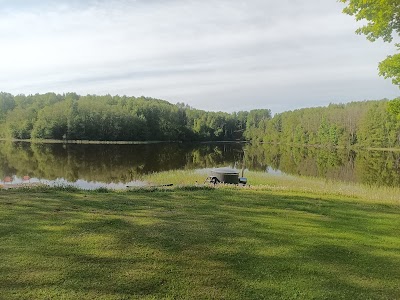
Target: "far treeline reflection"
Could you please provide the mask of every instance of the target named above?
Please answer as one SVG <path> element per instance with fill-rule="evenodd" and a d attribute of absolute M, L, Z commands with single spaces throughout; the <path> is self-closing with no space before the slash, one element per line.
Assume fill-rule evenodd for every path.
<path fill-rule="evenodd" d="M 115 145 L 45 144 L 21 142 L 0 142 L 0 180 L 6 176 L 16 176 L 21 178 L 28 175 L 33 178 L 52 180 L 63 178 L 72 182 L 79 180 L 93 181 L 109 183 L 128 182 L 135 180 L 140 180 L 143 175 L 155 172 L 182 169 L 197 169 L 227 166 L 242 168 L 243 164 L 248 170 L 268 172 L 272 170 L 278 170 L 286 174 L 319 177 L 331 180 L 337 180 L 362 183 L 371 185 L 400 186 L 400 153 L 387 151 L 357 151 L 334 149 L 324 149 L 309 147 L 286 147 L 267 144 L 249 145 L 239 143 L 221 144 L 198 144 L 172 143 L 129 145 Z"/>
<path fill-rule="evenodd" d="M 27 176 L 38 178 L 52 180 L 59 178 L 63 178 L 73 182 L 79 179 L 90 181 L 96 181 L 108 183 L 127 182 L 139 179 L 144 175 L 155 172 L 182 169 L 210 168 L 222 165 L 232 165 L 237 161 L 241 161 L 243 156 L 243 149 L 241 144 L 195 144 L 173 143 L 144 144 L 130 145 L 78 144 L 47 144 L 20 142 L 0 142 L 0 175 L 5 176 L 17 175 L 18 177 Z"/>

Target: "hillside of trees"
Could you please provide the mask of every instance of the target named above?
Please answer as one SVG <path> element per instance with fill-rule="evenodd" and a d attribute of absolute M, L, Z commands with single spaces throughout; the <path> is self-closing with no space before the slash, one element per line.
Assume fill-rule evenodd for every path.
<path fill-rule="evenodd" d="M 276 115 L 257 124 L 256 128 L 252 129 L 255 134 L 249 136 L 252 141 L 257 142 L 276 143 L 290 145 L 307 145 L 329 147 L 354 147 L 377 148 L 391 148 L 400 146 L 400 125 L 399 116 L 391 109 L 391 104 L 396 103 L 397 100 L 390 101 L 386 100 L 376 101 L 353 102 L 346 104 L 331 104 L 325 107 L 308 108 L 285 112 Z"/>
<path fill-rule="evenodd" d="M 190 141 L 241 140 L 245 138 L 246 127 L 255 127 L 263 119 L 271 117 L 271 111 L 266 109 L 228 114 L 223 112 L 209 112 L 195 109 L 183 104 L 174 105 L 166 101 L 144 97 L 110 96 L 98 96 L 94 95 L 80 96 L 74 93 L 60 94 L 51 93 L 31 95 L 20 95 L 14 96 L 7 93 L 0 93 L 0 137 L 11 139 L 53 139 L 115 141 Z"/>
<path fill-rule="evenodd" d="M 115 141 L 221 141 L 246 140 L 250 141 L 291 145 L 307 145 L 329 147 L 354 147 L 391 148 L 400 146 L 400 128 L 399 99 L 374 101 L 354 102 L 346 104 L 331 104 L 326 107 L 307 108 L 275 114 L 272 118 L 270 109 L 262 109 L 232 113 L 218 112 L 211 112 L 195 109 L 182 103 L 172 104 L 163 100 L 143 97 L 80 95 L 70 93 L 61 95 L 53 93 L 14 96 L 7 93 L 0 93 L 0 138 L 13 139 L 53 139 Z"/>

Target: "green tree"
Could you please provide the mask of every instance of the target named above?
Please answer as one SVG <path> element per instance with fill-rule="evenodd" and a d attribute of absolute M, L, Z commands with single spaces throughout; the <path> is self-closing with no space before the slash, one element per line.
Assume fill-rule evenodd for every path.
<path fill-rule="evenodd" d="M 256 110 L 251 110 L 247 115 L 246 125 L 246 129 L 244 133 L 244 136 L 248 139 L 256 140 L 258 141 L 262 141 L 263 137 L 264 136 L 268 121 L 269 120 L 271 119 L 271 111 L 268 109 L 254 109 Z"/>
<path fill-rule="evenodd" d="M 14 98 L 11 94 L 0 92 L 0 122 L 4 119 L 8 112 L 14 109 L 15 107 L 15 102 Z"/>
<path fill-rule="evenodd" d="M 365 20 L 366 24 L 358 29 L 357 29 L 356 33 L 366 35 L 367 39 L 373 42 L 381 37 L 386 42 L 392 42 L 394 34 L 400 34 L 400 0 L 339 0 L 347 5 L 343 10 L 344 13 L 354 16 L 357 21 Z M 389 56 L 379 64 L 379 74 L 385 78 L 391 78 L 393 83 L 394 84 L 400 86 L 400 53 Z M 399 52 L 400 50 L 400 44 L 396 44 Z"/>
<path fill-rule="evenodd" d="M 27 139 L 31 138 L 81 140 L 103 140 L 122 141 L 153 140 L 174 141 L 241 140 L 248 124 L 255 136 L 262 138 L 266 125 L 266 117 L 270 116 L 269 110 L 252 111 L 250 119 L 248 112 L 242 112 L 229 114 L 224 112 L 210 112 L 194 109 L 182 103 L 175 105 L 163 100 L 144 97 L 113 96 L 109 95 L 100 96 L 94 95 L 80 96 L 74 93 L 60 94 L 51 93 L 30 95 L 19 95 L 15 96 L 5 93 L 0 93 L 0 137 L 7 138 Z"/>
<path fill-rule="evenodd" d="M 398 98 L 393 100 L 388 103 L 388 110 L 391 114 L 395 115 L 400 121 L 400 98 Z"/>

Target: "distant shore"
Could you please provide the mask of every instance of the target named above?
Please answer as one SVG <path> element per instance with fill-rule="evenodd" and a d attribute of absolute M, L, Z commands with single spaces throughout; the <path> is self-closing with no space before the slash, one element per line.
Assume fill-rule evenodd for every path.
<path fill-rule="evenodd" d="M 67 140 L 45 139 L 9 139 L 1 138 L 0 141 L 22 142 L 37 143 L 59 144 L 148 144 L 167 143 L 174 142 L 172 143 L 176 143 L 179 141 L 108 141 L 86 140 Z"/>
<path fill-rule="evenodd" d="M 224 143 L 238 143 L 240 144 L 251 143 L 251 141 L 242 141 L 238 140 L 230 141 L 168 141 L 111 141 L 89 140 L 68 140 L 46 139 L 12 139 L 0 138 L 0 141 L 19 142 L 37 143 L 48 144 L 95 144 L 136 145 L 155 144 L 180 143 L 209 144 L 213 143 L 217 144 Z M 284 144 L 280 143 L 267 143 L 261 142 L 258 144 L 267 144 L 283 146 L 292 147 L 317 148 L 341 149 L 345 149 L 357 151 L 378 151 L 399 152 L 400 148 L 392 147 L 388 148 L 376 147 L 350 147 L 348 148 L 335 146 L 317 145 Z"/>
<path fill-rule="evenodd" d="M 247 141 L 189 141 L 185 142 L 181 141 L 109 141 L 87 140 L 67 140 L 45 139 L 12 139 L 0 138 L 0 141 L 21 142 L 37 143 L 58 144 L 117 144 L 121 145 L 128 144 L 148 144 L 171 143 L 247 143 Z"/>

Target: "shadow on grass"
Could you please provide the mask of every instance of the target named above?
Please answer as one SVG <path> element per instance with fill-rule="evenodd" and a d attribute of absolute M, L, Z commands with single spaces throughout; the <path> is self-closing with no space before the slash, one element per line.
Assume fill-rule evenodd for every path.
<path fill-rule="evenodd" d="M 180 190 L 175 192 L 129 193 L 104 193 L 49 191 L 0 192 L 0 293 L 8 299 L 36 299 L 40 298 L 89 299 L 174 298 L 192 299 L 196 298 L 223 299 L 395 299 L 399 296 L 400 263 L 399 206 L 362 203 L 344 199 L 318 198 L 248 191 L 206 190 L 193 191 Z"/>

